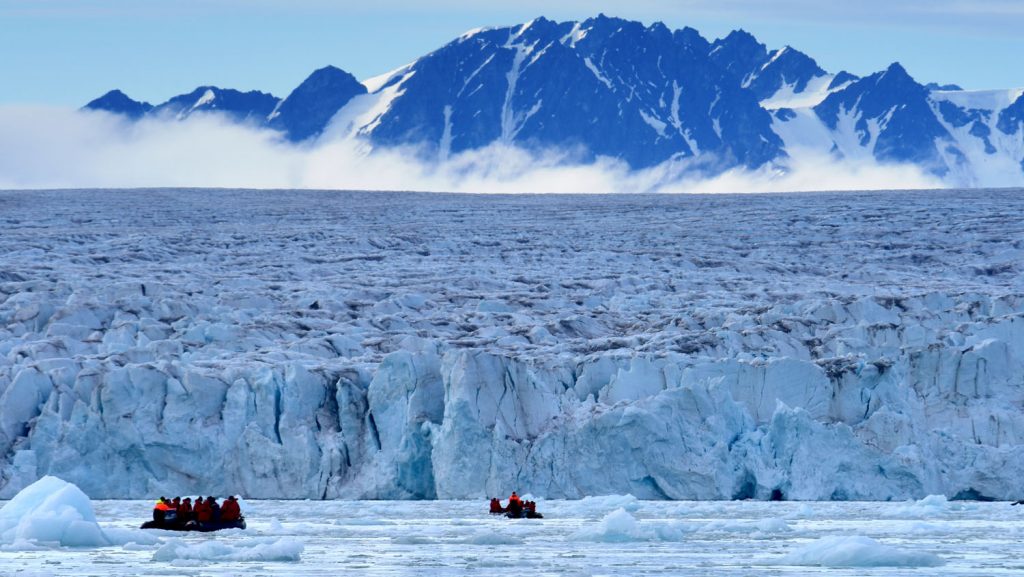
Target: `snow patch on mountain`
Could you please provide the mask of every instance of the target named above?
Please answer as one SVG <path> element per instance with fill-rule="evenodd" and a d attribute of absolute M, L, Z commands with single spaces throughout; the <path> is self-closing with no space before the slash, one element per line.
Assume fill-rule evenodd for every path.
<path fill-rule="evenodd" d="M 389 111 L 394 100 L 404 93 L 403 85 L 416 73 L 405 67 L 387 75 L 364 81 L 369 91 L 367 94 L 355 97 L 330 120 L 324 133 L 333 137 L 350 139 L 354 137 L 367 134 L 380 124 L 384 115 Z M 379 84 L 379 88 L 373 89 Z"/>
<path fill-rule="evenodd" d="M 778 91 L 768 98 L 761 101 L 761 106 L 768 110 L 777 110 L 781 108 L 806 108 L 813 107 L 821 103 L 828 95 L 837 89 L 830 86 L 836 76 L 832 75 L 825 75 L 813 78 L 801 89 L 796 82 L 784 84 Z"/>
<path fill-rule="evenodd" d="M 1002 90 L 944 91 L 932 91 L 930 95 L 932 99 L 939 102 L 948 101 L 964 109 L 984 110 L 998 112 L 1008 107 L 1024 94 L 1024 89 L 1004 89 Z"/>
<path fill-rule="evenodd" d="M 216 98 L 215 94 L 212 89 L 207 89 L 203 94 L 191 107 L 193 110 L 202 106 L 207 105 L 212 103 Z"/>

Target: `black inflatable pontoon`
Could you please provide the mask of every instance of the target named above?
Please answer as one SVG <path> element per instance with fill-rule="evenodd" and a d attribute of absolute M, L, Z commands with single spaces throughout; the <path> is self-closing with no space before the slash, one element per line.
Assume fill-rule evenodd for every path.
<path fill-rule="evenodd" d="M 192 520 L 182 523 L 174 521 L 149 521 L 142 524 L 141 529 L 158 529 L 176 531 L 187 531 L 210 532 L 226 529 L 246 529 L 246 523 L 244 517 L 236 521 L 222 521 L 201 522 Z"/>

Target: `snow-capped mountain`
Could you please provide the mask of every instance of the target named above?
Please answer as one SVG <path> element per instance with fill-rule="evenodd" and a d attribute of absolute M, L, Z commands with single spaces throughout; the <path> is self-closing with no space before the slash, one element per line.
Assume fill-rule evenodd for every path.
<path fill-rule="evenodd" d="M 183 118 L 197 111 L 219 112 L 280 131 L 291 141 L 308 140 L 326 132 L 332 138 L 359 138 L 377 147 L 414 146 L 432 160 L 498 143 L 536 150 L 557 149 L 576 162 L 601 156 L 619 159 L 636 169 L 671 161 L 691 170 L 713 173 L 735 167 L 787 169 L 793 155 L 806 151 L 884 163 L 910 163 L 952 184 L 971 186 L 1024 185 L 1024 135 L 1021 90 L 970 93 L 954 85 L 920 84 L 898 63 L 865 78 L 823 70 L 811 57 L 789 46 L 772 50 L 741 29 L 711 43 L 690 27 L 674 31 L 657 22 L 651 26 L 601 15 L 581 22 L 555 22 L 541 18 L 516 26 L 473 30 L 397 71 L 361 83 L 333 66 L 316 71 L 283 101 L 265 93 L 241 93 L 204 86 L 151 109 L 115 91 L 85 106 L 133 116 L 169 114 Z"/>
<path fill-rule="evenodd" d="M 85 109 L 100 110 L 120 114 L 136 119 L 146 116 L 166 117 L 183 120 L 196 113 L 216 113 L 225 115 L 234 121 L 263 124 L 265 120 L 278 105 L 281 100 L 272 95 L 258 91 L 244 92 L 212 86 L 201 86 L 189 93 L 178 95 L 161 104 L 154 106 L 146 102 L 135 101 L 119 90 L 113 90 L 101 97 L 86 104 Z"/>
<path fill-rule="evenodd" d="M 936 117 L 930 106 L 928 89 L 913 80 L 899 63 L 892 65 L 885 71 L 854 82 L 843 89 L 829 94 L 822 103 L 814 107 L 814 112 L 830 131 L 835 145 L 835 151 L 840 154 L 853 154 L 853 150 L 868 149 L 878 160 L 915 163 L 942 175 L 948 170 L 937 147 L 944 143 L 953 144 L 951 137 Z"/>
<path fill-rule="evenodd" d="M 388 100 L 386 111 L 362 132 L 379 144 L 426 143 L 441 156 L 499 142 L 554 148 L 581 147 L 587 154 L 621 158 L 634 167 L 646 167 L 672 159 L 701 156 L 753 168 L 783 156 L 781 140 L 771 131 L 771 118 L 751 92 L 745 90 L 709 58 L 710 44 L 692 28 L 673 32 L 660 23 L 652 26 L 602 16 L 582 22 L 556 23 L 542 18 L 518 27 L 475 31 L 424 57 L 392 76 L 377 93 Z"/>

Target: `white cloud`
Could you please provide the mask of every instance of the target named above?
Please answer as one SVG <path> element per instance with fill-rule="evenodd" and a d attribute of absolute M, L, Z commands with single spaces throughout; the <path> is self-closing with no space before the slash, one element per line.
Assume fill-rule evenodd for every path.
<path fill-rule="evenodd" d="M 939 188 L 943 183 L 911 166 L 884 166 L 868 162 L 842 162 L 807 151 L 793 151 L 788 172 L 767 168 L 755 171 L 736 169 L 706 180 L 686 175 L 685 165 L 669 164 L 634 172 L 621 162 L 605 158 L 592 163 L 572 163 L 566 153 L 552 152 L 538 154 L 499 145 L 456 155 L 444 163 L 424 162 L 413 150 L 393 149 L 367 153 L 365 145 L 349 140 L 335 140 L 311 146 L 295 146 L 282 141 L 275 133 L 234 124 L 215 116 L 194 116 L 183 122 L 148 119 L 133 124 L 109 114 L 40 107 L 0 107 L 0 189 L 130 187 L 320 188 L 325 189 L 408 190 L 491 193 L 737 192 Z"/>

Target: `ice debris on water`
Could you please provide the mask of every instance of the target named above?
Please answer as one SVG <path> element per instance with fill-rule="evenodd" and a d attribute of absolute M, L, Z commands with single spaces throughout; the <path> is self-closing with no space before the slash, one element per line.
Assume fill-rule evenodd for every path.
<path fill-rule="evenodd" d="M 907 550 L 884 544 L 866 536 L 826 536 L 787 554 L 777 561 L 777 565 L 801 565 L 837 568 L 844 567 L 937 567 L 945 564 L 944 560 L 932 553 Z"/>
<path fill-rule="evenodd" d="M 962 508 L 960 504 L 950 502 L 944 495 L 930 495 L 915 501 L 910 501 L 887 512 L 887 515 L 893 517 L 916 518 L 936 517 L 949 513 L 950 511 Z"/>
<path fill-rule="evenodd" d="M 258 538 L 234 542 L 208 541 L 194 543 L 181 540 L 171 540 L 158 549 L 153 555 L 153 561 L 255 561 L 298 562 L 304 550 L 304 543 L 298 539 L 282 537 L 277 539 L 269 538 Z"/>

